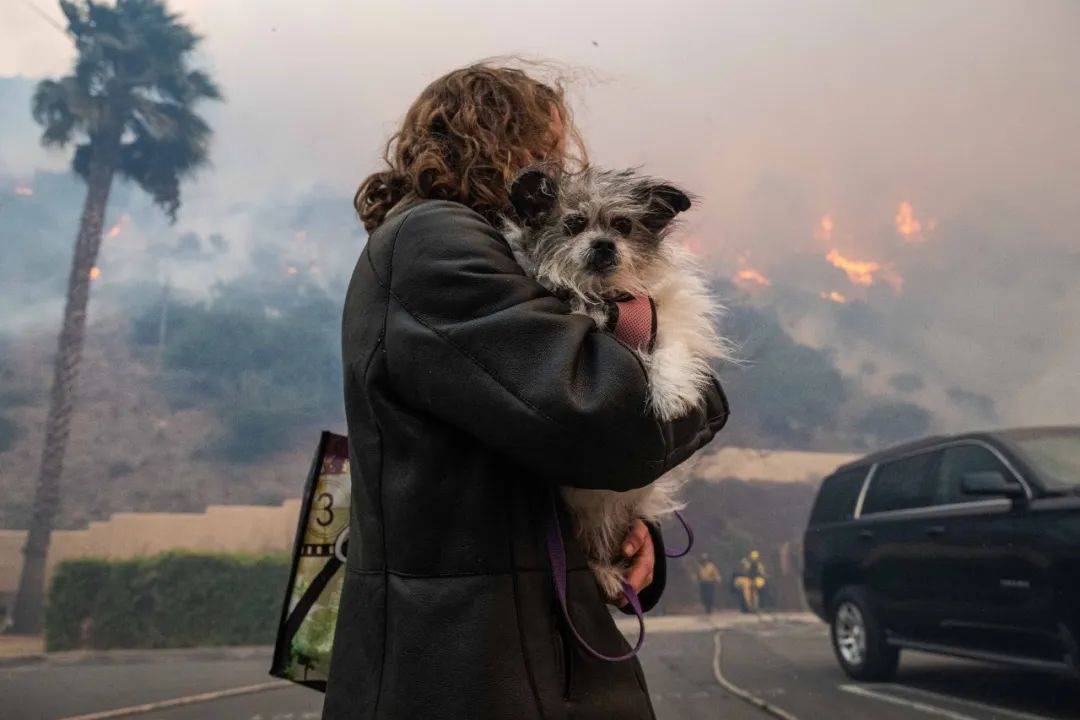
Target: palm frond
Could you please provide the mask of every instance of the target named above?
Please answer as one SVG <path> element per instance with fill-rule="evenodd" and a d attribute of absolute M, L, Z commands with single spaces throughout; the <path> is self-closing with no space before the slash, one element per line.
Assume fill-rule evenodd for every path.
<path fill-rule="evenodd" d="M 191 101 L 201 98 L 218 100 L 223 97 L 220 89 L 206 73 L 195 69 L 187 74 L 187 92 L 186 97 Z"/>
<path fill-rule="evenodd" d="M 71 103 L 63 83 L 52 80 L 42 80 L 36 88 L 31 103 L 32 115 L 37 123 L 43 126 L 42 143 L 48 146 L 62 146 L 69 142 L 79 120 L 77 116 L 72 112 Z"/>
<path fill-rule="evenodd" d="M 78 52 L 72 74 L 58 80 L 44 80 L 36 91 L 32 109 L 36 121 L 44 127 L 42 139 L 44 143 L 62 145 L 81 138 L 73 158 L 73 168 L 84 176 L 94 158 L 109 157 L 119 172 L 138 183 L 173 219 L 178 209 L 180 180 L 206 162 L 211 129 L 195 110 L 197 102 L 221 99 L 222 92 L 206 72 L 190 67 L 191 53 L 202 39 L 175 13 L 169 11 L 163 0 L 116 0 L 115 5 L 93 0 L 61 0 L 60 4 Z M 114 149 L 105 154 L 105 145 Z"/>
<path fill-rule="evenodd" d="M 173 220 L 180 205 L 179 182 L 207 163 L 211 130 L 202 118 L 185 107 L 171 104 L 159 104 L 153 109 L 160 124 L 153 133 L 147 127 L 137 126 L 133 140 L 123 146 L 119 171 L 128 178 L 139 184 Z M 168 129 L 161 133 L 163 127 Z"/>

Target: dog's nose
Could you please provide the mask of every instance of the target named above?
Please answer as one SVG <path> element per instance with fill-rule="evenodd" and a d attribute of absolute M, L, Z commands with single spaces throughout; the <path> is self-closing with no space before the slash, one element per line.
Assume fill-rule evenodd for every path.
<path fill-rule="evenodd" d="M 602 238 L 593 241 L 591 247 L 594 253 L 603 254 L 615 254 L 615 243 L 611 240 Z"/>
<path fill-rule="evenodd" d="M 590 268 L 595 271 L 603 271 L 608 270 L 615 266 L 617 261 L 617 250 L 614 242 L 609 239 L 598 239 L 593 241 L 591 245 L 588 263 Z"/>

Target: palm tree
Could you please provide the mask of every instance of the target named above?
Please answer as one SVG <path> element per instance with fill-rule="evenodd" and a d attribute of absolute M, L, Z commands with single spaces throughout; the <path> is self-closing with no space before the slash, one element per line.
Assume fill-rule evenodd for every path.
<path fill-rule="evenodd" d="M 220 92 L 208 75 L 190 67 L 190 55 L 202 40 L 176 14 L 169 12 L 162 0 L 116 0 L 115 6 L 92 0 L 60 1 L 77 53 L 73 73 L 57 80 L 41 80 L 32 99 L 33 118 L 43 127 L 42 143 L 51 146 L 75 145 L 72 166 L 87 186 L 68 284 L 63 323 L 59 337 L 42 456 L 25 546 L 23 568 L 9 628 L 10 632 L 33 633 L 41 631 L 46 557 L 60 498 L 60 482 L 84 340 L 89 288 L 101 243 L 104 216 L 113 179 L 118 174 L 140 185 L 174 222 L 180 204 L 179 181 L 206 162 L 210 128 L 192 108 L 202 99 L 220 99 Z"/>

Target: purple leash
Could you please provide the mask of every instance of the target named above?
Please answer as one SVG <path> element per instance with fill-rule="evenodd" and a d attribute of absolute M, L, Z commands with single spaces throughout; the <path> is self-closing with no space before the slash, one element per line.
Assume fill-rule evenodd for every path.
<path fill-rule="evenodd" d="M 695 538 L 692 529 L 680 512 L 675 511 L 675 515 L 685 530 L 687 537 L 687 545 L 683 550 L 676 552 L 670 552 L 665 549 L 665 556 L 668 558 L 680 558 L 688 554 L 693 547 Z"/>
<path fill-rule="evenodd" d="M 623 582 L 623 591 L 634 612 L 639 624 L 639 636 L 634 648 L 625 654 L 613 656 L 606 655 L 592 648 L 581 635 L 572 622 L 567 605 L 567 572 L 565 551 L 559 521 L 554 489 L 551 494 L 551 520 L 549 524 L 546 542 L 556 593 L 563 617 L 579 645 L 590 655 L 599 660 L 612 662 L 628 660 L 634 657 L 642 646 L 645 638 L 644 620 L 642 607 L 636 592 L 628 583 Z"/>

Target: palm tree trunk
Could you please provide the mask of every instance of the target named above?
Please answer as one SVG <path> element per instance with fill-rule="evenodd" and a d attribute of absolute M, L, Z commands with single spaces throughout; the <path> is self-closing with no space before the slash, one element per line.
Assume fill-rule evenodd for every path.
<path fill-rule="evenodd" d="M 69 278 L 62 328 L 59 337 L 41 460 L 26 542 L 23 549 L 24 562 L 8 631 L 14 633 L 41 633 L 45 596 L 45 567 L 53 524 L 60 505 L 60 484 L 74 401 L 78 372 L 83 350 L 91 274 L 96 263 L 102 239 L 103 221 L 115 167 L 115 162 L 92 161 L 87 177 L 87 190 Z"/>

